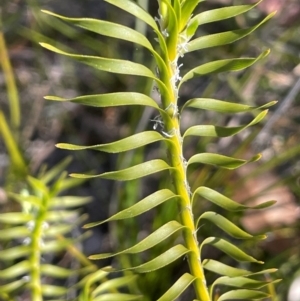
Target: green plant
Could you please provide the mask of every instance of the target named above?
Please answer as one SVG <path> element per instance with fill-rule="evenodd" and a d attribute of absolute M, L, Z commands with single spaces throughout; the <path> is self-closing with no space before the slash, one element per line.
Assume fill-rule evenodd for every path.
<path fill-rule="evenodd" d="M 149 249 L 166 240 L 175 233 L 182 233 L 183 243 L 177 244 L 148 262 L 126 269 L 139 273 L 146 273 L 160 269 L 182 257 L 186 257 L 189 267 L 189 272 L 182 275 L 175 283 L 159 300 L 175 300 L 192 283 L 197 300 L 263 299 L 269 295 L 261 289 L 271 283 L 261 278 L 262 274 L 273 272 L 274 268 L 253 273 L 244 269 L 231 267 L 223 263 L 209 259 L 201 260 L 201 251 L 205 245 L 213 245 L 237 261 L 261 263 L 223 238 L 209 237 L 203 240 L 199 245 L 197 236 L 201 230 L 202 220 L 207 220 L 223 230 L 230 236 L 237 239 L 263 239 L 263 235 L 254 237 L 242 230 L 220 214 L 208 210 L 194 219 L 193 213 L 200 197 L 222 208 L 233 212 L 246 210 L 248 207 L 235 202 L 216 191 L 200 185 L 192 193 L 187 171 L 194 164 L 210 164 L 221 168 L 234 169 L 245 164 L 259 159 L 259 154 L 248 160 L 237 159 L 222 155 L 204 152 L 194 155 L 186 161 L 183 154 L 183 143 L 185 138 L 190 136 L 207 137 L 225 137 L 235 135 L 244 129 L 257 123 L 263 119 L 273 102 L 257 107 L 248 106 L 215 99 L 195 98 L 188 100 L 180 110 L 177 103 L 182 85 L 189 80 L 197 77 L 224 72 L 241 70 L 252 65 L 267 55 L 267 50 L 256 58 L 236 58 L 219 60 L 205 63 L 188 71 L 181 78 L 179 59 L 190 52 L 231 43 L 248 35 L 269 19 L 272 14 L 254 27 L 193 38 L 201 25 L 230 18 L 251 10 L 256 5 L 241 5 L 207 11 L 191 16 L 200 1 L 159 0 L 159 28 L 154 18 L 134 2 L 125 0 L 106 0 L 110 3 L 146 22 L 155 33 L 159 46 L 157 51 L 145 36 L 125 26 L 100 20 L 67 18 L 48 12 L 47 13 L 85 29 L 107 36 L 126 40 L 146 48 L 152 54 L 158 69 L 157 75 L 145 65 L 129 61 L 68 53 L 48 44 L 41 44 L 50 50 L 73 58 L 103 71 L 149 78 L 154 81 L 159 91 L 161 103 L 159 104 L 146 94 L 134 92 L 123 92 L 83 96 L 71 99 L 48 96 L 47 100 L 68 101 L 96 107 L 135 105 L 152 107 L 159 113 L 154 119 L 156 131 L 145 131 L 110 144 L 90 146 L 82 146 L 59 144 L 60 148 L 76 150 L 93 149 L 110 153 L 126 152 L 156 142 L 163 142 L 167 151 L 167 158 L 148 161 L 128 168 L 99 175 L 72 175 L 81 178 L 92 178 L 96 177 L 121 181 L 135 180 L 158 172 L 167 171 L 173 184 L 153 193 L 131 207 L 121 211 L 105 221 L 87 224 L 86 228 L 96 226 L 104 222 L 120 220 L 137 216 L 164 203 L 177 202 L 178 213 L 169 221 L 136 245 L 114 254 L 100 254 L 91 256 L 92 259 L 101 259 L 119 255 L 139 253 Z M 200 125 L 191 127 L 181 134 L 180 117 L 187 108 L 192 108 L 230 114 L 252 112 L 256 115 L 251 122 L 243 126 L 235 127 L 223 127 L 215 125 Z M 222 275 L 208 287 L 203 269 Z M 219 286 L 234 287 L 219 296 L 214 287 Z M 251 209 L 257 209 L 269 207 L 274 202 L 267 202 Z"/>

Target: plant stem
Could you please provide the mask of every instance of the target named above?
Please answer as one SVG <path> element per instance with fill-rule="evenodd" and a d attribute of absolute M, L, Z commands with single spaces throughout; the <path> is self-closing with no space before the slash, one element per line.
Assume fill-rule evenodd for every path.
<path fill-rule="evenodd" d="M 205 301 L 210 301 L 210 298 L 201 261 L 201 256 L 198 245 L 197 234 L 193 217 L 192 208 L 191 206 L 190 189 L 187 179 L 186 167 L 187 169 L 186 161 L 183 156 L 182 141 L 182 137 L 180 131 L 180 121 L 177 112 L 177 103 L 178 99 L 177 92 L 177 88 L 173 87 L 172 91 L 173 98 L 171 102 L 173 109 L 169 106 L 164 109 L 169 112 L 170 119 L 164 120 L 165 124 L 165 131 L 170 137 L 171 142 L 168 147 L 168 155 L 171 167 L 175 168 L 171 175 L 176 194 L 180 196 L 179 205 L 179 212 L 181 222 L 186 228 L 183 234 L 186 247 L 191 251 L 187 255 L 190 273 L 197 278 L 194 282 L 194 287 L 196 294 L 198 300 Z M 174 68 L 174 62 L 169 63 L 169 71 L 174 77 L 178 69 L 176 60 L 176 68 Z M 167 100 L 162 100 L 163 104 L 167 104 Z M 170 87 L 170 83 L 165 83 L 167 87 Z"/>
<path fill-rule="evenodd" d="M 7 90 L 10 108 L 11 122 L 12 127 L 14 131 L 18 131 L 20 124 L 20 109 L 19 98 L 14 76 L 11 64 L 9 58 L 6 46 L 4 35 L 2 30 L 1 13 L 0 9 L 0 60 L 7 87 Z"/>

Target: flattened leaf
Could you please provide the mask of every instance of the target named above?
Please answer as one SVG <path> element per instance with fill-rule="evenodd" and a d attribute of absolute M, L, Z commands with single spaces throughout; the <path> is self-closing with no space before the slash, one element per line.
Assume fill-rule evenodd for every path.
<path fill-rule="evenodd" d="M 128 181 L 136 179 L 150 175 L 161 171 L 173 169 L 164 161 L 160 159 L 156 159 L 133 166 L 122 170 L 109 172 L 104 173 L 96 175 L 76 174 L 70 174 L 70 176 L 77 178 L 84 178 L 88 179 L 93 178 L 101 178 L 120 181 Z"/>
<path fill-rule="evenodd" d="M 43 284 L 41 288 L 43 296 L 48 297 L 53 297 L 62 296 L 66 294 L 68 290 L 67 289 L 67 288 L 62 287 L 53 285 L 49 285 Z"/>
<path fill-rule="evenodd" d="M 89 95 L 81 96 L 73 98 L 62 98 L 55 96 L 49 96 L 43 97 L 48 100 L 59 101 L 64 101 L 82 104 L 84 105 L 96 107 L 108 107 L 121 106 L 136 105 L 149 106 L 154 108 L 159 109 L 159 107 L 153 99 L 146 95 L 141 93 L 133 92 L 119 92 L 115 93 L 111 93 L 94 95 Z"/>
<path fill-rule="evenodd" d="M 263 24 L 273 17 L 275 13 L 271 13 L 273 14 L 270 14 L 264 19 L 259 23 L 252 27 L 230 31 L 224 32 L 208 35 L 202 36 L 191 41 L 187 44 L 187 53 L 195 51 L 212 47 L 220 46 L 232 43 L 236 41 L 245 37 L 250 34 Z"/>
<path fill-rule="evenodd" d="M 215 281 L 214 282 L 211 288 L 211 292 L 216 285 L 224 285 L 238 288 L 249 289 L 259 289 L 273 282 L 269 281 L 262 281 L 256 280 L 249 278 L 240 276 L 238 277 L 229 277 L 225 276 L 219 278 Z"/>
<path fill-rule="evenodd" d="M 166 140 L 161 134 L 155 131 L 145 131 L 117 141 L 111 143 L 94 145 L 92 146 L 80 146 L 71 144 L 61 143 L 56 145 L 58 148 L 72 150 L 80 150 L 91 149 L 104 152 L 111 153 L 117 153 L 124 152 L 130 150 L 159 141 Z M 1 214 L 0 216 L 0 222 L 1 220 Z"/>
<path fill-rule="evenodd" d="M 235 135 L 247 128 L 256 124 L 260 122 L 266 115 L 268 111 L 267 109 L 259 114 L 248 124 L 242 126 L 234 127 L 228 127 L 209 125 L 203 125 L 193 126 L 187 129 L 184 134 L 183 137 L 184 138 L 188 136 L 200 136 L 205 137 L 203 136 L 216 137 L 226 137 Z"/>
<path fill-rule="evenodd" d="M 153 259 L 145 263 L 135 267 L 132 267 L 120 270 L 120 271 L 124 271 L 131 270 L 137 273 L 146 273 L 157 270 L 164 267 L 177 260 L 178 259 L 191 251 L 182 245 L 176 245 L 160 255 Z M 116 271 L 113 269 L 109 269 L 106 271 Z"/>
<path fill-rule="evenodd" d="M 0 214 L 0 223 L 3 223 L 13 225 L 21 224 L 26 223 L 32 220 L 33 218 L 34 217 L 29 214 L 24 212 L 7 212 L 9 213 L 4 213 Z"/>
<path fill-rule="evenodd" d="M 12 260 L 18 259 L 18 258 L 26 256 L 31 252 L 31 248 L 29 246 L 25 245 L 18 245 L 20 246 L 13 247 L 8 249 L 0 250 L 0 259 L 1 261 Z"/>
<path fill-rule="evenodd" d="M 265 109 L 277 103 L 277 101 L 272 101 L 268 103 L 258 107 L 249 106 L 247 105 L 230 102 L 215 99 L 207 98 L 193 98 L 195 99 L 191 99 L 185 103 L 181 110 L 181 112 L 186 108 L 190 107 L 193 108 L 207 110 L 216 112 L 227 113 L 239 113 L 248 112 L 254 110 Z"/>
<path fill-rule="evenodd" d="M 149 235 L 144 239 L 132 247 L 116 253 L 107 253 L 89 256 L 90 259 L 94 259 L 94 260 L 107 258 L 110 257 L 116 256 L 122 254 L 132 254 L 139 253 L 151 248 L 156 245 L 163 241 L 176 232 L 184 228 L 186 228 L 185 227 L 176 221 L 170 221 Z"/>
<path fill-rule="evenodd" d="M 216 166 L 228 169 L 235 169 L 250 162 L 254 162 L 260 159 L 261 155 L 259 154 L 253 157 L 249 160 L 243 160 L 217 154 L 209 153 L 202 153 L 192 156 L 188 161 L 188 166 L 195 163 L 207 164 L 216 165 Z"/>
<path fill-rule="evenodd" d="M 146 77 L 155 80 L 162 94 L 168 96 L 168 91 L 164 83 L 156 77 L 150 69 L 141 64 L 133 62 L 126 60 L 117 59 L 105 58 L 98 56 L 94 56 L 74 54 L 66 52 L 46 43 L 40 43 L 41 46 L 47 49 L 56 53 L 70 57 L 80 62 L 95 68 L 99 70 L 118 74 L 122 74 L 129 75 Z"/>
<path fill-rule="evenodd" d="M 180 277 L 166 293 L 157 300 L 158 301 L 170 301 L 174 300 L 180 296 L 186 289 L 187 287 L 195 281 L 196 277 L 192 276 L 191 274 L 185 273 Z"/>
<path fill-rule="evenodd" d="M 168 53 L 167 52 L 167 48 L 163 37 L 153 17 L 135 2 L 127 0 L 104 0 L 107 2 L 118 7 L 131 14 L 137 18 L 141 20 L 150 26 L 154 31 L 158 37 L 160 46 L 164 54 Z"/>
<path fill-rule="evenodd" d="M 192 36 L 200 25 L 223 20 L 234 17 L 238 15 L 242 14 L 252 9 L 253 8 L 262 1 L 262 0 L 252 5 L 244 5 L 232 6 L 215 9 L 210 10 L 202 12 L 193 17 L 190 22 L 187 30 L 188 36 Z"/>
<path fill-rule="evenodd" d="M 24 226 L 20 226 L 18 227 L 9 228 L 1 230 L 0 231 L 0 241 L 3 240 L 8 240 L 25 238 L 30 236 L 31 235 L 31 231 L 27 228 Z"/>
<path fill-rule="evenodd" d="M 8 294 L 14 291 L 19 289 L 27 283 L 28 282 L 24 279 L 20 279 L 22 280 L 19 280 L 12 282 L 8 284 L 2 285 L 0 287 L 0 292 L 5 294 L 6 293 Z"/>
<path fill-rule="evenodd" d="M 58 278 L 67 278 L 71 276 L 73 273 L 73 275 L 76 274 L 76 271 L 67 269 L 65 268 L 50 264 L 42 264 L 41 267 L 41 271 L 43 275 Z"/>
<path fill-rule="evenodd" d="M 203 267 L 207 270 L 213 272 L 217 274 L 226 276 L 231 277 L 244 276 L 249 275 L 252 273 L 251 272 L 246 270 L 232 267 L 215 260 L 211 259 L 204 259 L 202 263 Z"/>
<path fill-rule="evenodd" d="M 238 239 L 249 239 L 254 237 L 250 234 L 244 231 L 237 226 L 226 218 L 221 215 L 214 212 L 208 211 L 204 213 L 198 218 L 198 219 L 196 223 L 196 228 L 200 227 L 199 226 L 199 222 L 203 219 L 207 219 L 208 220 L 227 233 L 231 236 Z M 260 236 L 255 237 L 257 238 L 263 239 L 267 236 L 264 235 Z"/>
<path fill-rule="evenodd" d="M 29 261 L 24 260 L 24 261 L 17 263 L 3 270 L 1 270 L 0 277 L 0 279 L 7 279 L 16 278 L 21 276 L 29 272 L 30 268 L 30 264 Z"/>
<path fill-rule="evenodd" d="M 122 287 L 136 281 L 138 277 L 137 275 L 127 275 L 129 276 L 118 277 L 114 279 L 107 280 L 99 285 L 92 293 L 92 297 L 94 298 L 100 294 L 110 290 L 117 289 L 117 288 Z"/>
<path fill-rule="evenodd" d="M 94 298 L 93 301 L 117 301 L 115 300 L 122 301 L 129 301 L 140 300 L 144 297 L 142 296 L 134 295 L 130 294 L 114 293 L 108 293 Z"/>
<path fill-rule="evenodd" d="M 277 202 L 275 201 L 269 201 L 252 207 L 243 205 L 232 200 L 223 195 L 216 191 L 207 187 L 202 186 L 196 189 L 192 196 L 192 203 L 193 203 L 196 196 L 198 195 L 208 200 L 216 205 L 225 209 L 229 211 L 242 211 L 248 209 L 263 209 L 271 206 Z"/>
<path fill-rule="evenodd" d="M 56 197 L 51 199 L 50 206 L 50 208 L 56 207 L 61 208 L 72 208 L 81 206 L 86 204 L 92 200 L 92 198 L 90 197 L 85 197 L 67 196 L 59 196 L 61 197 Z"/>
<path fill-rule="evenodd" d="M 200 248 L 200 252 L 204 245 L 208 244 L 217 248 L 225 253 L 234 259 L 238 261 L 245 262 L 253 262 L 262 264 L 263 262 L 257 260 L 253 257 L 247 254 L 232 244 L 223 239 L 215 237 L 208 237 L 210 238 L 206 238 L 201 244 Z"/>
<path fill-rule="evenodd" d="M 271 295 L 258 291 L 243 289 L 239 289 L 241 290 L 233 290 L 229 292 L 225 293 L 218 298 L 217 301 L 234 300 L 240 300 L 238 299 L 245 300 L 259 300 L 264 299 L 269 297 Z"/>
<path fill-rule="evenodd" d="M 91 223 L 84 225 L 84 228 L 90 228 L 101 224 L 110 221 L 120 220 L 134 217 L 139 215 L 165 202 L 179 197 L 179 196 L 176 195 L 171 191 L 167 189 L 162 189 L 148 196 L 132 206 L 119 212 L 107 219 L 103 221 Z"/>
<path fill-rule="evenodd" d="M 179 84 L 179 88 L 185 82 L 193 78 L 209 74 L 225 72 L 242 70 L 254 64 L 268 55 L 270 51 L 268 49 L 256 58 L 239 58 L 219 60 L 206 63 L 195 68 L 187 72 L 182 78 Z"/>

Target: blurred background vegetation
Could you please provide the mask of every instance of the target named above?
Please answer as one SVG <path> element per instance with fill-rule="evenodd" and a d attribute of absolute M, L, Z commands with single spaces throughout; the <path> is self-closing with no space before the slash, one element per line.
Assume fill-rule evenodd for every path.
<path fill-rule="evenodd" d="M 55 143 L 62 142 L 84 145 L 107 143 L 135 132 L 154 127 L 151 120 L 154 116 L 152 109 L 131 108 L 110 108 L 102 109 L 88 108 L 69 103 L 51 103 L 43 100 L 43 95 L 54 95 L 67 97 L 125 90 L 130 91 L 146 91 L 156 97 L 150 81 L 100 72 L 63 57 L 46 51 L 39 46 L 38 42 L 47 42 L 75 53 L 95 54 L 106 57 L 118 57 L 146 63 L 154 68 L 151 57 L 144 49 L 86 32 L 41 13 L 40 9 L 47 9 L 66 16 L 99 18 L 116 21 L 136 28 L 151 38 L 152 32 L 143 24 L 124 14 L 101 0 L 76 1 L 72 0 L 1 0 L 0 9 L 0 212 L 18 211 L 18 205 L 8 198 L 6 191 L 19 192 L 26 186 L 25 179 L 27 175 L 36 175 L 42 164 L 53 166 L 67 156 L 68 152 L 55 149 Z M 300 58 L 300 0 L 265 0 L 256 9 L 245 15 L 226 21 L 203 26 L 198 35 L 251 26 L 272 11 L 277 10 L 276 16 L 264 26 L 239 42 L 220 48 L 194 53 L 183 61 L 182 71 L 192 66 L 194 61 L 205 62 L 214 59 L 255 55 L 270 47 L 272 51 L 268 58 L 244 72 L 210 76 L 183 86 L 180 97 L 180 104 L 196 96 L 211 97 L 253 105 L 261 105 L 272 100 L 279 100 L 263 123 L 233 138 L 213 139 L 189 139 L 185 153 L 187 158 L 195 151 L 211 151 L 245 157 L 261 151 L 263 157 L 260 162 L 247 165 L 234 172 L 205 167 L 192 170 L 190 177 L 193 189 L 201 183 L 219 190 L 241 202 L 252 203 L 276 199 L 278 203 L 270 209 L 241 216 L 228 217 L 254 233 L 269 232 L 268 238 L 254 246 L 245 243 L 244 249 L 252 249 L 253 255 L 266 263 L 266 267 L 279 267 L 278 277 L 284 280 L 269 291 L 276 289 L 273 300 L 300 301 L 300 297 L 287 296 L 293 281 L 300 276 L 300 234 L 299 221 L 300 213 Z M 92 196 L 94 200 L 83 209 L 89 214 L 90 221 L 102 220 L 115 211 L 127 207 L 166 182 L 167 178 L 156 175 L 143 181 L 132 181 L 127 185 L 100 180 L 89 181 L 72 190 L 72 194 Z M 176 209 L 168 205 L 157 209 L 139 219 L 96 228 L 92 236 L 83 242 L 82 248 L 87 255 L 128 247 L 174 215 Z M 164 153 L 164 149 L 155 144 L 140 150 L 117 157 L 92 151 L 72 152 L 73 160 L 67 172 L 103 171 L 132 165 Z M 159 272 L 160 278 L 154 272 L 140 278 L 139 290 L 146 292 L 150 300 L 154 300 L 171 285 L 174 279 L 184 269 L 179 262 Z M 215 113 L 196 113 L 190 110 L 182 116 L 182 128 L 198 123 L 236 126 L 247 121 L 249 115 L 228 116 L 223 120 Z M 199 5 L 199 10 L 233 4 L 237 5 L 253 2 L 249 0 L 212 0 Z M 153 15 L 157 15 L 157 2 L 144 0 L 138 2 L 149 9 Z M 125 256 L 120 258 L 123 266 L 141 262 L 143 258 Z M 220 259 L 223 255 L 216 250 L 207 248 L 202 256 Z M 200 229 L 203 237 L 217 230 L 206 224 Z M 199 212 L 209 209 L 209 204 L 198 205 Z M 154 252 L 161 252 L 166 246 L 155 247 Z M 153 287 L 146 286 L 151 279 Z M 0 244 L 0 250 L 6 246 Z"/>

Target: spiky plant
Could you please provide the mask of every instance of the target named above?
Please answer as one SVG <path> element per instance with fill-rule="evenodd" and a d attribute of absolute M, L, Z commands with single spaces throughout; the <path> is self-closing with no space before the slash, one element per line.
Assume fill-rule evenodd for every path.
<path fill-rule="evenodd" d="M 185 158 L 183 153 L 185 138 L 190 136 L 203 137 L 225 137 L 232 136 L 259 122 L 265 117 L 267 110 L 275 102 L 271 102 L 259 107 L 254 107 L 216 99 L 194 98 L 187 101 L 182 107 L 178 109 L 178 101 L 182 86 L 188 81 L 195 78 L 217 73 L 243 70 L 267 56 L 269 49 L 254 58 L 232 58 L 207 62 L 184 72 L 180 71 L 181 61 L 188 59 L 190 52 L 216 47 L 232 43 L 250 34 L 273 16 L 271 14 L 253 27 L 197 37 L 197 29 L 205 24 L 232 18 L 253 9 L 257 4 L 232 6 L 196 13 L 196 8 L 203 0 L 158 0 L 159 14 L 158 18 L 153 17 L 136 3 L 129 0 L 105 0 L 109 3 L 145 22 L 157 36 L 152 42 L 144 35 L 126 26 L 112 22 L 85 18 L 67 18 L 48 11 L 43 12 L 92 32 L 105 36 L 128 41 L 146 48 L 152 55 L 156 65 L 156 72 L 145 65 L 127 60 L 77 54 L 67 52 L 45 43 L 40 43 L 43 47 L 103 71 L 130 76 L 144 77 L 152 80 L 160 95 L 159 103 L 150 95 L 137 92 L 117 92 L 95 95 L 86 95 L 68 99 L 55 96 L 46 96 L 47 99 L 61 102 L 68 101 L 93 107 L 132 106 L 149 106 L 156 110 L 154 130 L 141 132 L 112 143 L 89 146 L 58 144 L 59 148 L 74 150 L 91 149 L 109 153 L 126 152 L 158 141 L 162 142 L 168 156 L 148 161 L 123 169 L 95 175 L 73 174 L 76 178 L 99 178 L 120 181 L 129 181 L 142 178 L 158 172 L 166 171 L 173 184 L 172 188 L 167 187 L 154 192 L 130 207 L 117 213 L 106 220 L 87 224 L 85 228 L 95 227 L 105 222 L 133 218 L 164 203 L 176 202 L 178 210 L 171 220 L 157 229 L 147 237 L 133 246 L 116 253 L 96 254 L 89 258 L 97 260 L 127 254 L 137 254 L 145 251 L 166 240 L 175 233 L 180 233 L 183 239 L 181 243 L 173 245 L 166 251 L 147 262 L 125 269 L 138 273 L 148 273 L 162 268 L 183 257 L 187 258 L 189 272 L 182 274 L 172 287 L 157 300 L 161 301 L 174 300 L 182 294 L 187 287 L 193 284 L 197 301 L 245 299 L 265 299 L 269 294 L 262 288 L 269 284 L 259 276 L 275 271 L 271 269 L 254 273 L 250 271 L 230 266 L 224 263 L 209 259 L 202 260 L 201 253 L 204 246 L 210 245 L 219 249 L 236 261 L 262 263 L 222 237 L 208 237 L 199 242 L 198 237 L 204 219 L 209 221 L 235 239 L 264 239 L 264 235 L 254 237 L 220 214 L 210 211 L 204 212 L 199 216 L 194 216 L 194 206 L 201 207 L 200 196 L 203 204 L 206 200 L 225 210 L 234 212 L 243 211 L 249 208 L 234 201 L 208 187 L 201 186 L 191 192 L 188 171 L 192 164 L 208 164 L 227 169 L 234 169 L 259 159 L 259 154 L 247 160 L 229 157 L 224 155 L 204 152 Z M 198 125 L 190 127 L 182 133 L 180 117 L 187 108 L 212 111 L 224 114 L 231 114 L 253 112 L 254 116 L 250 123 L 236 127 L 226 127 L 215 125 Z M 220 275 L 212 284 L 207 283 L 205 270 Z M 216 286 L 227 286 L 227 291 L 219 296 L 215 291 Z M 259 209 L 273 205 L 271 201 L 252 208 Z"/>

